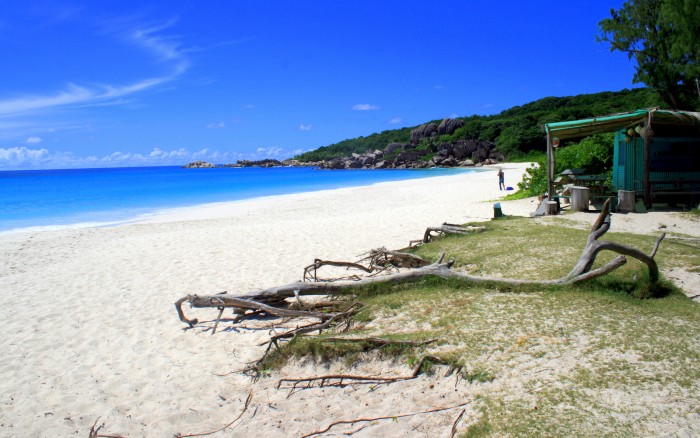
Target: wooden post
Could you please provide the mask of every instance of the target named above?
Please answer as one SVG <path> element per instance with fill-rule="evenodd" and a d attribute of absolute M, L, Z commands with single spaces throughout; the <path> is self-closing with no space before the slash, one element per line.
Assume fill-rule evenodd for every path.
<path fill-rule="evenodd" d="M 552 143 L 552 139 L 550 135 L 549 131 L 547 131 L 547 174 L 548 186 L 547 193 L 547 200 L 551 201 L 554 194 L 554 185 L 553 181 L 554 177 L 554 156 Z"/>
<path fill-rule="evenodd" d="M 558 206 L 556 201 L 545 201 L 545 211 L 547 215 L 554 215 L 558 214 Z"/>
<path fill-rule="evenodd" d="M 571 189 L 572 198 L 571 196 L 571 207 L 572 211 L 589 211 L 590 191 L 588 187 L 580 187 L 576 186 Z"/>
<path fill-rule="evenodd" d="M 633 212 L 635 209 L 635 192 L 626 190 L 618 190 L 618 202 L 617 211 L 625 213 L 629 212 Z"/>
<path fill-rule="evenodd" d="M 643 177 L 644 204 L 647 209 L 651 209 L 652 205 L 651 190 L 650 180 L 649 176 L 650 170 L 650 148 L 651 138 L 643 135 L 644 145 Z"/>
<path fill-rule="evenodd" d="M 644 204 L 647 209 L 652 209 L 652 202 L 650 178 L 650 146 L 654 133 L 651 124 L 651 113 L 650 113 L 646 124 L 643 129 L 639 132 L 644 142 L 643 180 Z"/>

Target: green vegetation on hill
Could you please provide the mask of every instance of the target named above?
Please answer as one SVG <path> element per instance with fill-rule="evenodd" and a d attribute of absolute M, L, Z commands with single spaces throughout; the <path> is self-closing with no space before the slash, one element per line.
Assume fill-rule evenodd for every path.
<path fill-rule="evenodd" d="M 645 88 L 563 97 L 548 97 L 506 110 L 497 115 L 487 116 L 474 115 L 463 118 L 465 125 L 458 129 L 451 135 L 443 135 L 435 140 L 442 142 L 450 142 L 469 139 L 490 141 L 495 144 L 498 150 L 509 160 L 520 160 L 532 153 L 544 152 L 546 144 L 543 128 L 543 123 L 566 121 L 628 111 L 661 105 L 661 99 L 655 91 Z M 304 162 L 319 161 L 377 149 L 382 150 L 390 143 L 395 142 L 405 143 L 409 142 L 411 127 L 394 130 L 389 130 L 363 137 L 349 139 L 296 156 L 295 159 Z"/>
<path fill-rule="evenodd" d="M 377 133 L 352 139 L 347 139 L 337 143 L 304 153 L 294 158 L 303 162 L 309 162 L 325 160 L 340 157 L 350 156 L 353 153 L 361 154 L 367 151 L 382 150 L 389 144 L 395 142 L 405 143 L 409 141 L 409 136 L 411 128 L 403 128 L 394 130 L 387 130 L 380 133 Z"/>

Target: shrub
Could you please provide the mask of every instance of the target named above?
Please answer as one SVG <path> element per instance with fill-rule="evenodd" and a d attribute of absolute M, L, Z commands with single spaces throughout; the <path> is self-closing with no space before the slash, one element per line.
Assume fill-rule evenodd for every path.
<path fill-rule="evenodd" d="M 587 137 L 577 143 L 560 148 L 555 151 L 556 167 L 559 172 L 566 169 L 583 168 L 586 173 L 598 174 L 611 172 L 613 152 L 613 133 L 599 134 Z M 520 198 L 541 195 L 547 191 L 547 185 L 546 158 L 541 158 L 532 166 L 527 169 L 522 181 L 518 183 L 519 191 L 514 198 Z"/>

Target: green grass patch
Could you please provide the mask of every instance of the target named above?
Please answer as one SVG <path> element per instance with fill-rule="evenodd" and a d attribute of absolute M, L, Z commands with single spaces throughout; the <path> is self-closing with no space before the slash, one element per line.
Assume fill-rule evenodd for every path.
<path fill-rule="evenodd" d="M 415 340 L 438 339 L 437 343 L 421 348 L 391 348 L 374 350 L 378 356 L 414 366 L 424 355 L 432 355 L 458 369 L 475 395 L 474 407 L 481 414 L 461 436 L 630 436 L 649 435 L 659 418 L 676 418 L 685 406 L 700 406 L 700 308 L 665 279 L 651 289 L 645 265 L 629 257 L 626 265 L 604 277 L 575 286 L 557 287 L 526 286 L 518 287 L 429 278 L 414 283 L 377 285 L 357 290 L 353 298 L 366 305 L 354 318 L 357 328 L 353 335 Z M 486 223 L 486 231 L 465 236 L 446 236 L 412 251 L 422 257 L 435 261 L 442 252 L 455 259 L 454 269 L 478 275 L 524 279 L 553 279 L 565 276 L 575 264 L 586 241 L 589 230 L 569 227 L 566 219 L 545 223 L 523 218 L 508 218 Z M 323 342 L 321 338 L 296 338 L 270 357 L 270 368 L 285 357 L 309 357 L 319 361 L 342 360 L 349 367 L 365 356 L 369 349 L 361 344 Z M 689 268 L 700 266 L 700 251 L 695 243 L 676 240 L 663 241 L 656 258 L 661 269 L 678 266 Z M 656 237 L 610 232 L 601 238 L 632 246 L 648 253 L 655 243 Z M 597 267 L 617 255 L 605 251 L 598 256 Z M 435 365 L 427 361 L 424 372 L 429 373 Z"/>

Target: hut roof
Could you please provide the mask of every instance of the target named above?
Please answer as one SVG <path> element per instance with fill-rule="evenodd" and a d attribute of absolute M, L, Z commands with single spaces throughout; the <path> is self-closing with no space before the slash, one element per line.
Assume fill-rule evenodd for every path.
<path fill-rule="evenodd" d="M 700 125 L 700 112 L 663 110 L 658 108 L 649 108 L 635 111 L 579 120 L 544 124 L 545 130 L 549 135 L 561 139 L 578 138 L 599 133 L 611 132 L 619 129 L 632 127 L 649 121 L 656 124 L 673 125 Z"/>

